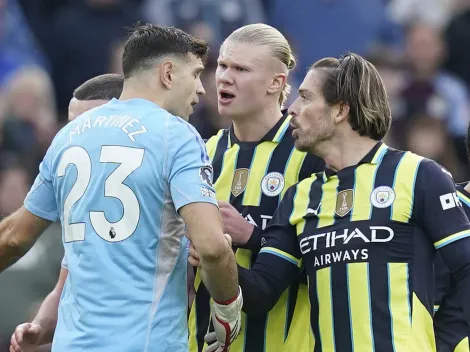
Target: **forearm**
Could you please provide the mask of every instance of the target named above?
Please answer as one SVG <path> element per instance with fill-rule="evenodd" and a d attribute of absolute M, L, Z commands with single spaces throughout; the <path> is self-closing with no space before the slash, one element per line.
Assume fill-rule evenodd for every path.
<path fill-rule="evenodd" d="M 227 301 L 233 298 L 238 293 L 238 279 L 236 262 L 234 254 L 230 246 L 225 240 L 221 247 L 215 251 L 219 254 L 211 256 L 200 255 L 201 263 L 201 277 L 213 299 L 217 301 Z"/>
<path fill-rule="evenodd" d="M 243 268 L 239 268 L 239 282 L 244 294 L 243 312 L 251 316 L 257 317 L 265 314 L 272 309 L 279 298 L 279 296 L 275 290 L 271 289 L 271 287 L 262 276 L 251 270 Z"/>
<path fill-rule="evenodd" d="M 0 273 L 12 265 L 26 253 L 34 244 L 37 239 L 42 233 L 52 222 L 38 217 L 29 212 L 26 208 L 22 207 L 0 222 Z"/>
<path fill-rule="evenodd" d="M 457 284 L 457 288 L 460 299 L 464 313 L 467 323 L 470 327 L 470 298 L 469 300 L 470 294 L 470 265 L 469 265 L 464 269 L 466 272 L 465 276 L 460 279 Z"/>
<path fill-rule="evenodd" d="M 0 224 L 0 273 L 12 265 L 24 255 L 30 248 L 33 244 L 23 244 L 15 239 L 14 235 L 15 233 L 15 213 L 13 215 L 3 220 Z"/>
<path fill-rule="evenodd" d="M 441 249 L 440 252 L 444 260 L 451 272 L 453 278 L 457 284 L 457 288 L 466 321 L 470 326 L 470 260 L 469 256 L 470 250 L 470 239 L 462 239 L 464 240 L 457 241 Z"/>
<path fill-rule="evenodd" d="M 300 271 L 298 267 L 281 259 L 267 255 L 263 255 L 258 257 L 256 262 L 252 269 L 238 267 L 240 286 L 244 294 L 244 300 L 243 311 L 247 314 L 253 316 L 260 316 L 270 311 L 275 305 L 284 291 L 294 282 L 298 280 Z"/>
<path fill-rule="evenodd" d="M 57 324 L 58 314 L 58 307 L 61 295 L 61 291 L 54 289 L 45 299 L 40 307 L 38 312 L 32 322 L 39 325 L 44 329 L 45 333 L 43 338 L 40 342 L 40 344 L 44 344 L 51 343 L 53 339 L 54 332 Z"/>

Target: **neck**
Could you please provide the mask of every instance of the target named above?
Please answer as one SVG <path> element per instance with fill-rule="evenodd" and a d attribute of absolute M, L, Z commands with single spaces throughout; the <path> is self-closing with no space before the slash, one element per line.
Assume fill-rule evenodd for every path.
<path fill-rule="evenodd" d="M 121 94 L 118 100 L 124 101 L 132 99 L 144 99 L 152 102 L 164 109 L 165 109 L 165 94 L 156 92 L 156 89 L 147 84 L 142 81 L 138 83 L 132 78 L 128 78 L 124 83 L 123 89 Z"/>
<path fill-rule="evenodd" d="M 378 142 L 368 137 L 362 137 L 352 130 L 352 133 L 348 133 L 348 135 L 341 135 L 334 137 L 319 147 L 315 154 L 323 158 L 330 169 L 336 172 L 350 166 L 357 165 L 371 150 Z"/>
<path fill-rule="evenodd" d="M 279 121 L 282 117 L 282 113 L 278 105 L 265 109 L 255 114 L 241 116 L 233 120 L 233 126 L 235 135 L 239 141 L 246 142 L 256 142 L 261 140 Z"/>

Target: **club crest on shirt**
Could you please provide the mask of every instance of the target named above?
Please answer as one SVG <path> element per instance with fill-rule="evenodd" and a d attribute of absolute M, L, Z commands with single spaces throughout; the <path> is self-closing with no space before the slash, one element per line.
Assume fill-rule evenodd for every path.
<path fill-rule="evenodd" d="M 236 169 L 235 171 L 232 182 L 231 193 L 232 193 L 234 197 L 236 197 L 243 193 L 246 187 L 248 179 L 249 173 L 249 169 L 246 168 Z"/>
<path fill-rule="evenodd" d="M 266 174 L 262 180 L 261 185 L 262 192 L 267 196 L 272 197 L 278 196 L 282 191 L 284 188 L 285 183 L 284 178 L 282 174 L 278 172 L 273 172 Z"/>
<path fill-rule="evenodd" d="M 391 206 L 395 199 L 395 193 L 393 189 L 391 187 L 387 186 L 381 186 L 376 188 L 372 191 L 372 192 L 370 196 L 370 200 L 374 207 L 381 208 L 385 208 Z"/>
<path fill-rule="evenodd" d="M 213 169 L 211 165 L 207 165 L 200 168 L 199 174 L 202 181 L 208 185 L 209 187 L 213 187 Z"/>
<path fill-rule="evenodd" d="M 351 189 L 346 189 L 348 190 L 344 190 L 337 193 L 335 212 L 338 216 L 342 217 L 346 215 L 352 210 L 353 206 L 353 190 Z"/>

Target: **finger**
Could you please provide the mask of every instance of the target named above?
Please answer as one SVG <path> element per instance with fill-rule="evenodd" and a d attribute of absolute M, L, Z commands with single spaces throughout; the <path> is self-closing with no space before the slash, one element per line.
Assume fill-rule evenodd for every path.
<path fill-rule="evenodd" d="M 196 247 L 192 246 L 190 247 L 189 248 L 189 252 L 188 250 L 189 255 L 190 255 L 196 258 L 199 258 L 199 255 L 197 254 Z"/>
<path fill-rule="evenodd" d="M 27 331 L 28 334 L 32 334 L 36 335 L 40 333 L 42 328 L 41 326 L 37 325 L 31 325 L 31 326 Z"/>
<path fill-rule="evenodd" d="M 231 206 L 231 204 L 229 202 L 221 200 L 218 201 L 219 208 L 230 208 Z"/>
<path fill-rule="evenodd" d="M 194 257 L 190 257 L 188 258 L 188 262 L 189 262 L 191 266 L 195 267 L 199 267 L 201 266 L 199 261 L 193 258 Z"/>
<path fill-rule="evenodd" d="M 215 330 L 214 332 L 210 332 L 205 335 L 204 337 L 204 341 L 209 344 L 211 344 L 215 342 L 217 342 L 217 336 Z"/>
<path fill-rule="evenodd" d="M 220 208 L 220 213 L 222 217 L 222 219 L 225 219 L 229 217 L 231 213 L 229 212 L 231 211 L 226 208 Z"/>
<path fill-rule="evenodd" d="M 230 235 L 228 234 L 224 234 L 224 236 L 230 246 L 232 246 L 232 239 Z"/>
<path fill-rule="evenodd" d="M 214 352 L 218 350 L 219 349 L 219 345 L 218 341 L 217 341 L 212 344 L 207 346 L 206 350 L 204 351 L 207 352 Z"/>
<path fill-rule="evenodd" d="M 31 324 L 25 324 L 19 328 L 18 327 L 15 331 L 15 337 L 18 344 L 21 344 L 23 341 L 23 336 L 25 332 L 29 329 L 30 325 Z"/>
<path fill-rule="evenodd" d="M 15 349 L 15 348 L 20 346 L 18 344 L 15 337 L 15 333 L 13 333 L 11 337 L 10 344 L 11 344 L 11 348 Z"/>
<path fill-rule="evenodd" d="M 10 352 L 16 352 L 16 350 L 12 347 L 14 346 L 10 346 L 9 351 Z"/>
<path fill-rule="evenodd" d="M 199 260 L 200 259 L 197 253 L 195 248 L 194 247 L 190 247 L 189 252 L 190 257 L 192 257 L 197 260 Z"/>

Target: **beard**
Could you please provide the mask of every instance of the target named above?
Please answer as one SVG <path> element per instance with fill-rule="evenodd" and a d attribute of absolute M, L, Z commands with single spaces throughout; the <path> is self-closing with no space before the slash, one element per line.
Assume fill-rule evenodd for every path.
<path fill-rule="evenodd" d="M 307 130 L 302 130 L 298 129 L 295 140 L 295 148 L 300 151 L 314 154 L 320 156 L 322 148 L 323 142 L 330 140 L 333 134 L 333 126 L 329 122 L 329 120 L 325 119 L 315 126 L 310 126 Z"/>

